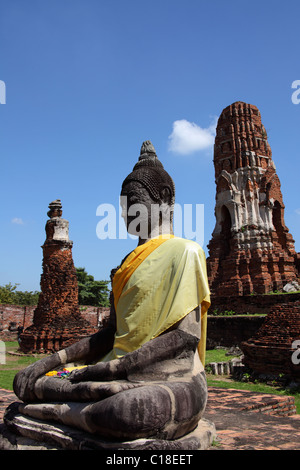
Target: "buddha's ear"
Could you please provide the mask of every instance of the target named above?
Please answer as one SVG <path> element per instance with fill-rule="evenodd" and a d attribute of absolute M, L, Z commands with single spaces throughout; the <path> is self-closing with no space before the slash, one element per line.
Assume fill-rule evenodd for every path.
<path fill-rule="evenodd" d="M 169 205 L 171 205 L 172 198 L 170 188 L 168 186 L 164 186 L 160 191 L 160 194 L 161 202 L 166 203 Z"/>

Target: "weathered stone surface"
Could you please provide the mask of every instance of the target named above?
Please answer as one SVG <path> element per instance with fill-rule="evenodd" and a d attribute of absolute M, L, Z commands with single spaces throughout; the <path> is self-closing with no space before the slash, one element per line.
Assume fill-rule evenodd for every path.
<path fill-rule="evenodd" d="M 182 438 L 173 440 L 155 439 L 138 439 L 124 442 L 120 441 L 109 441 L 91 434 L 80 431 L 72 427 L 48 421 L 40 421 L 31 417 L 18 413 L 18 403 L 13 403 L 7 410 L 4 418 L 5 424 L 0 433 L 0 449 L 5 450 L 43 449 L 86 450 L 199 450 L 204 450 L 209 448 L 216 436 L 216 432 L 214 424 L 205 419 L 201 420 L 195 430 L 186 435 Z"/>
<path fill-rule="evenodd" d="M 267 135 L 261 120 L 260 112 L 255 106 L 241 102 L 236 102 L 223 110 L 218 121 L 215 143 L 214 158 L 216 185 L 216 204 L 215 209 L 216 223 L 209 246 L 209 257 L 207 261 L 210 286 L 213 294 L 219 296 L 241 295 L 282 290 L 286 283 L 297 280 L 299 273 L 300 254 L 295 251 L 293 239 L 284 221 L 284 206 L 279 180 L 272 157 L 272 152 L 267 140 Z"/>

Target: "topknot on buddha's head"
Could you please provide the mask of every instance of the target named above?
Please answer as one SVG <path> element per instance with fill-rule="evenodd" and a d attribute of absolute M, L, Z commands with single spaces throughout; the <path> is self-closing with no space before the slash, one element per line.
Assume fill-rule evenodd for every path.
<path fill-rule="evenodd" d="M 175 186 L 173 181 L 169 174 L 165 171 L 163 166 L 156 154 L 155 148 L 150 141 L 145 141 L 142 145 L 138 162 L 135 165 L 132 172 L 125 179 L 122 185 L 122 190 L 128 182 L 136 181 L 142 184 L 149 192 L 151 196 L 155 201 L 160 202 L 162 197 L 162 191 L 166 188 L 168 188 L 170 195 L 170 205 L 174 205 L 175 199 Z"/>

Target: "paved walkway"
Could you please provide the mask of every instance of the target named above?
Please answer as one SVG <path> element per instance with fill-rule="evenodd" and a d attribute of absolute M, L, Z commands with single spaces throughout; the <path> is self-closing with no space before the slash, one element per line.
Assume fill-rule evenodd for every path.
<path fill-rule="evenodd" d="M 218 439 L 217 445 L 212 446 L 210 450 L 300 450 L 300 415 L 295 414 L 286 417 L 268 413 L 275 413 L 286 412 L 289 408 L 291 413 L 294 401 L 293 397 L 255 393 L 243 390 L 225 389 L 214 387 L 209 387 L 209 392 L 208 401 L 204 417 L 215 423 Z"/>
<path fill-rule="evenodd" d="M 293 401 L 290 397 L 255 393 L 241 390 L 225 389 L 214 387 L 209 387 L 209 397 L 204 417 L 215 424 L 218 436 L 217 443 L 210 448 L 210 450 L 300 450 L 300 415 L 293 415 L 288 417 L 266 414 L 274 412 L 283 411 L 293 407 Z M 0 389 L 0 424 L 2 421 L 4 412 L 7 406 L 14 401 L 18 401 L 13 392 Z"/>

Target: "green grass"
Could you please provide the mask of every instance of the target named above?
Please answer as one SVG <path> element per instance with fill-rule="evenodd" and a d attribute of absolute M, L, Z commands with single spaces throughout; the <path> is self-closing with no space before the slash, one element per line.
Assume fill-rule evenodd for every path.
<path fill-rule="evenodd" d="M 0 368 L 0 388 L 7 390 L 12 390 L 13 388 L 13 381 L 16 374 L 16 371 L 10 370 L 1 370 Z"/>
<path fill-rule="evenodd" d="M 8 390 L 13 390 L 13 381 L 15 376 L 18 371 L 24 368 L 43 357 L 45 355 L 25 356 L 11 355 L 7 352 L 17 352 L 18 348 L 18 342 L 6 342 L 5 345 L 6 347 L 5 364 L 0 364 L 0 388 Z"/>
<path fill-rule="evenodd" d="M 205 363 L 207 364 L 211 362 L 220 362 L 229 361 L 234 356 L 226 356 L 226 354 L 227 350 L 221 349 L 215 349 L 211 350 L 207 350 L 206 352 L 205 359 Z"/>

